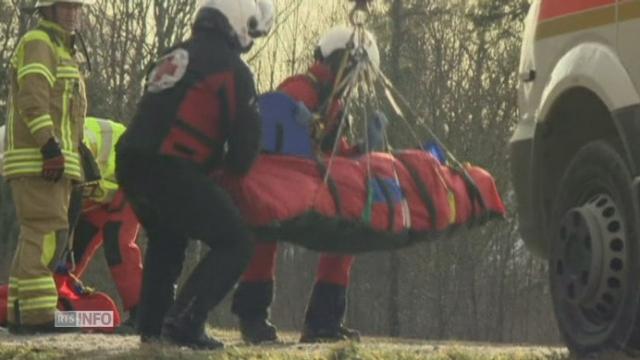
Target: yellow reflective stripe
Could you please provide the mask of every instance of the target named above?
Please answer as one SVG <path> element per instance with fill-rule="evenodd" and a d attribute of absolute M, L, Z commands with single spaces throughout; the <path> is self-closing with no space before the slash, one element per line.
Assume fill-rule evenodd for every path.
<path fill-rule="evenodd" d="M 5 167 L 9 169 L 19 167 L 27 167 L 31 166 L 40 168 L 44 162 L 42 160 L 26 159 L 17 159 L 12 157 L 12 158 L 5 159 Z M 71 162 L 65 162 L 65 168 L 76 169 L 80 169 L 81 167 L 79 164 Z"/>
<path fill-rule="evenodd" d="M 31 174 L 40 174 L 42 170 L 42 156 L 38 149 L 14 149 L 6 152 L 4 160 L 3 169 L 5 175 L 9 176 Z M 65 174 L 76 178 L 80 178 L 82 173 L 79 155 L 71 151 L 63 150 L 63 154 L 65 158 Z"/>
<path fill-rule="evenodd" d="M 18 155 L 31 155 L 41 157 L 40 149 L 34 148 L 23 148 L 19 149 L 14 149 L 6 153 L 5 155 L 17 154 Z M 62 153 L 63 153 L 65 157 L 70 157 L 74 158 L 79 159 L 79 154 L 76 152 L 69 150 L 62 149 Z"/>
<path fill-rule="evenodd" d="M 80 168 L 78 167 L 74 167 L 70 166 L 65 168 L 65 174 L 72 175 L 81 176 L 82 174 L 82 172 Z"/>
<path fill-rule="evenodd" d="M 21 294 L 25 292 L 31 291 L 44 290 L 55 290 L 56 288 L 55 284 L 52 280 L 52 284 L 42 285 L 41 285 L 19 286 L 18 288 Z"/>
<path fill-rule="evenodd" d="M 57 69 L 59 71 L 75 72 L 77 73 L 79 72 L 77 67 L 73 66 L 58 66 Z"/>
<path fill-rule="evenodd" d="M 41 167 L 43 163 L 43 161 L 16 161 L 13 159 L 8 159 L 13 161 L 7 161 L 7 159 L 5 159 L 5 168 L 26 167 L 32 166 L 35 167 Z M 80 169 L 81 167 L 79 164 L 70 162 L 69 163 L 65 163 L 65 168 L 74 169 Z"/>
<path fill-rule="evenodd" d="M 51 117 L 48 113 L 44 115 L 40 116 L 32 120 L 28 123 L 28 126 L 32 134 L 33 133 L 34 133 L 40 129 L 49 126 L 53 127 L 53 122 Z"/>
<path fill-rule="evenodd" d="M 450 209 L 450 218 L 449 220 L 450 224 L 454 224 L 456 220 L 457 216 L 457 206 L 455 198 L 455 195 L 450 191 L 448 191 L 448 201 Z"/>
<path fill-rule="evenodd" d="M 61 126 L 62 148 L 64 149 L 71 150 L 73 146 L 71 135 L 70 121 L 69 117 L 70 95 L 71 90 L 70 86 L 70 81 L 65 81 L 65 87 L 63 95 L 63 105 L 61 122 Z"/>
<path fill-rule="evenodd" d="M 56 72 L 57 70 L 57 75 L 58 77 L 69 78 L 80 78 L 80 73 L 78 69 L 79 68 L 68 66 L 58 66 Z"/>
<path fill-rule="evenodd" d="M 43 159 L 41 155 L 23 154 L 12 154 L 10 153 L 5 156 L 4 162 L 12 165 L 15 163 L 25 163 L 42 164 Z M 80 167 L 80 161 L 78 157 L 63 153 L 65 160 L 65 166 L 72 166 Z"/>
<path fill-rule="evenodd" d="M 26 169 L 8 170 L 4 169 L 3 172 L 4 176 L 7 177 L 27 175 L 39 175 L 42 171 L 41 167 L 36 169 Z M 76 171 L 66 169 L 64 174 L 72 178 L 78 179 L 82 178 L 82 172 L 76 170 Z"/>
<path fill-rule="evenodd" d="M 57 306 L 58 296 L 44 296 L 42 297 L 38 297 L 30 299 L 19 300 L 20 309 L 21 311 L 42 309 L 51 308 L 55 309 Z"/>
<path fill-rule="evenodd" d="M 13 148 L 13 127 L 14 117 L 13 108 L 14 107 L 10 106 L 7 124 L 6 125 L 6 132 L 5 136 L 6 142 L 6 148 L 0 150 L 5 151 L 12 150 Z"/>
<path fill-rule="evenodd" d="M 9 163 L 18 162 L 33 162 L 42 163 L 42 156 L 38 156 L 14 154 L 9 154 L 5 155 L 5 162 Z"/>
<path fill-rule="evenodd" d="M 18 279 L 18 287 L 35 285 L 48 284 L 55 284 L 52 276 L 48 275 L 49 276 L 44 276 L 36 278 L 28 279 Z"/>
<path fill-rule="evenodd" d="M 38 149 L 30 148 L 26 148 L 24 149 L 15 149 L 11 151 L 11 153 L 22 154 L 31 153 L 35 153 L 40 154 L 40 150 Z"/>
<path fill-rule="evenodd" d="M 27 75 L 32 74 L 38 74 L 43 76 L 49 83 L 52 88 L 55 82 L 55 77 L 51 72 L 45 65 L 37 63 L 33 63 L 25 66 L 19 69 L 17 77 L 19 81 Z"/>
<path fill-rule="evenodd" d="M 73 132 L 72 131 L 71 115 L 68 113 L 66 118 L 66 122 L 63 122 L 62 126 L 66 126 L 66 132 L 68 140 L 68 147 L 67 151 L 72 152 L 74 148 L 72 137 Z M 70 94 L 68 103 L 71 104 L 71 96 Z"/>
<path fill-rule="evenodd" d="M 6 129 L 6 150 L 10 150 L 13 149 L 13 142 L 14 138 L 13 131 L 13 123 L 15 120 L 14 108 L 12 103 L 10 104 L 9 105 L 9 111 L 7 124 Z M 11 102 L 12 100 L 13 95 L 12 94 L 13 92 L 10 88 L 9 93 L 9 98 Z"/>
<path fill-rule="evenodd" d="M 42 41 L 46 43 L 51 49 L 51 50 L 55 52 L 55 49 L 53 44 L 50 39 L 49 35 L 45 32 L 41 30 L 35 30 L 27 32 L 23 38 L 23 43 L 26 44 L 27 42 L 36 41 Z"/>
<path fill-rule="evenodd" d="M 64 72 L 66 73 L 58 73 L 57 76 L 60 79 L 79 79 L 80 77 L 79 73 L 75 74 L 68 73 Z"/>
<path fill-rule="evenodd" d="M 39 173 L 43 170 L 41 165 L 35 166 L 9 166 L 5 165 L 3 170 L 5 175 L 18 174 Z"/>
<path fill-rule="evenodd" d="M 43 243 L 43 247 L 41 257 L 41 262 L 46 268 L 52 260 L 56 251 L 56 236 L 54 232 L 44 235 Z"/>
<path fill-rule="evenodd" d="M 35 163 L 31 162 L 26 163 L 14 163 L 4 164 L 4 171 L 23 170 L 33 170 L 37 172 L 42 170 L 42 162 Z M 65 171 L 75 171 L 79 173 L 81 168 L 80 166 L 72 164 L 67 164 L 69 165 L 65 165 Z"/>
<path fill-rule="evenodd" d="M 60 129 L 61 133 L 61 145 L 62 149 L 69 149 L 67 142 L 65 122 L 68 115 L 68 97 L 67 95 L 69 91 L 69 82 L 65 80 L 64 84 L 64 88 L 62 102 L 63 102 L 62 106 L 61 123 Z"/>
<path fill-rule="evenodd" d="M 19 280 L 19 279 L 14 277 L 10 277 L 9 280 L 9 284 L 12 285 L 17 285 Z"/>

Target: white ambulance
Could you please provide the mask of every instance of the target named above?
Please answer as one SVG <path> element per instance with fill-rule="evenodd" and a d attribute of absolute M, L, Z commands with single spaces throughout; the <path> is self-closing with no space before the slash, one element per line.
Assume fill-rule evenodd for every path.
<path fill-rule="evenodd" d="M 569 348 L 578 353 L 588 353 L 608 349 L 640 349 L 640 203 L 638 193 L 640 172 L 640 0 L 534 0 L 526 20 L 520 66 L 519 106 L 520 117 L 510 145 L 512 176 L 517 195 L 520 231 L 525 242 L 532 251 L 548 260 L 551 291 L 558 324 Z"/>

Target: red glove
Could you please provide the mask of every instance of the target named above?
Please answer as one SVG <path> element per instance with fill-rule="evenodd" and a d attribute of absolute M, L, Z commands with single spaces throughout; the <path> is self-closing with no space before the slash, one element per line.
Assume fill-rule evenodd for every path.
<path fill-rule="evenodd" d="M 52 137 L 47 142 L 41 149 L 41 153 L 43 157 L 42 176 L 45 180 L 55 182 L 59 181 L 63 176 L 65 168 L 65 161 L 60 147 L 56 140 Z"/>

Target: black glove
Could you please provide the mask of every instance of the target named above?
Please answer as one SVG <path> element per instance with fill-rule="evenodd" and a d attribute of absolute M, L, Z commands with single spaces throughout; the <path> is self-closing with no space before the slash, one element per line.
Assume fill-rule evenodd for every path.
<path fill-rule="evenodd" d="M 45 180 L 55 182 L 59 181 L 63 176 L 65 168 L 65 160 L 59 144 L 52 136 L 40 149 L 43 159 L 42 173 L 41 174 Z"/>
<path fill-rule="evenodd" d="M 81 143 L 78 148 L 85 177 L 85 182 L 92 182 L 101 180 L 100 170 L 96 161 L 92 153 L 88 147 L 83 143 Z"/>

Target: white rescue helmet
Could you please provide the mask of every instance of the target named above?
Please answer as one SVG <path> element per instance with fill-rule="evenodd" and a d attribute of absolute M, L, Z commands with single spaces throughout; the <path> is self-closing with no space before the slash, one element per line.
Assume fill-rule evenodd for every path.
<path fill-rule="evenodd" d="M 379 68 L 380 64 L 380 53 L 374 36 L 368 31 L 364 30 L 363 36 L 359 36 L 355 29 L 343 25 L 339 25 L 328 30 L 319 40 L 315 51 L 325 59 L 331 55 L 335 51 L 351 48 L 355 49 L 361 46 L 365 50 L 370 61 L 375 68 Z"/>
<path fill-rule="evenodd" d="M 89 5 L 93 3 L 93 0 L 38 0 L 35 5 L 35 8 L 40 8 L 45 7 L 52 6 L 58 3 L 80 4 L 81 5 Z"/>
<path fill-rule="evenodd" d="M 226 17 L 241 47 L 247 49 L 251 47 L 254 39 L 268 34 L 272 28 L 275 18 L 275 7 L 272 0 L 201 0 L 197 9 L 198 13 L 201 9 L 208 8 L 217 10 Z"/>

